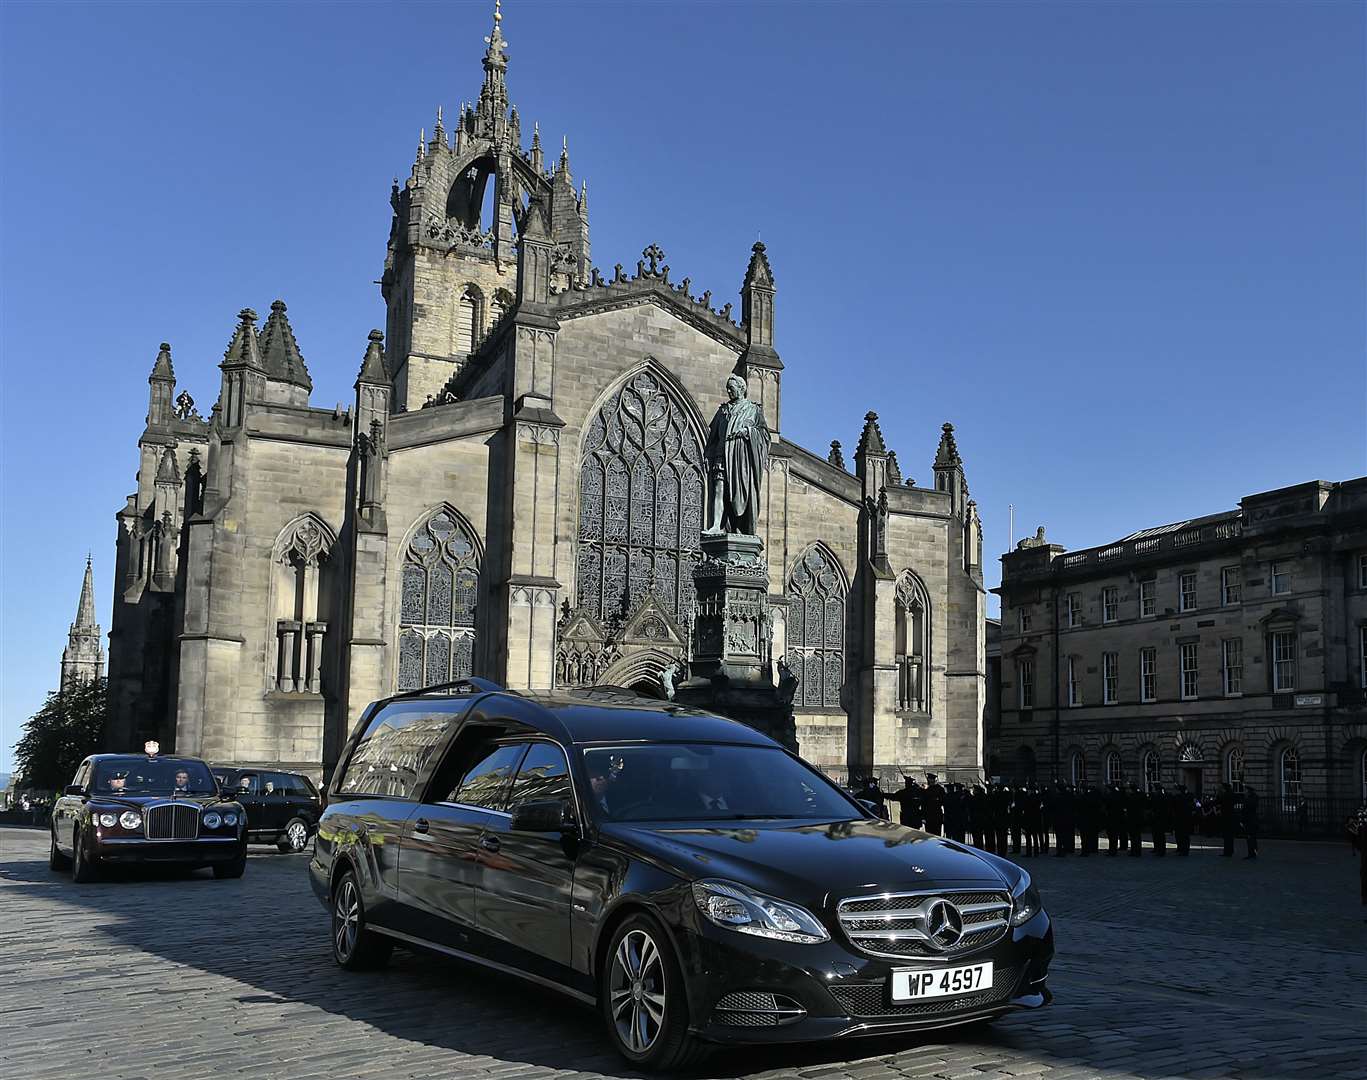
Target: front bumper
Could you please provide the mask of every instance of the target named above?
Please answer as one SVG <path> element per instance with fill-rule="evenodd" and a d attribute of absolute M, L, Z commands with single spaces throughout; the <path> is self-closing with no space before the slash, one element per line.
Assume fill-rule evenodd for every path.
<path fill-rule="evenodd" d="M 838 936 L 820 945 L 799 945 L 746 936 L 701 922 L 680 931 L 679 942 L 688 989 L 692 1031 L 707 1040 L 720 1043 L 786 1043 L 944 1028 L 988 1018 L 1016 1009 L 1045 1007 L 1053 998 L 1047 986 L 1048 967 L 1054 952 L 1052 926 L 1044 911 L 989 947 L 939 963 L 909 957 L 905 962 L 870 957 L 854 949 Z M 914 1003 L 892 1003 L 890 986 L 893 969 L 939 970 L 990 961 L 994 964 L 994 986 L 962 997 L 934 998 Z M 760 1001 L 749 994 L 778 995 L 787 1013 L 769 1017 L 764 1011 L 717 1007 Z M 800 1011 L 794 1016 L 789 1003 L 796 1003 Z"/>
<path fill-rule="evenodd" d="M 148 840 L 142 837 L 100 837 L 95 839 L 94 852 L 102 863 L 176 863 L 206 865 L 231 862 L 245 854 L 245 843 L 241 837 L 203 837 L 193 840 Z"/>

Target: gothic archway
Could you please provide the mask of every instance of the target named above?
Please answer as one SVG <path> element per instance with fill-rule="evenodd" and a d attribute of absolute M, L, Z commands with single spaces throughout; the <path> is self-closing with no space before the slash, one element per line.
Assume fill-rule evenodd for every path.
<path fill-rule="evenodd" d="M 465 519 L 450 506 L 443 505 L 428 513 L 417 525 L 405 545 L 402 562 L 396 688 L 401 691 L 449 682 L 472 674 L 476 636 L 476 616 L 482 555 L 477 537 Z"/>

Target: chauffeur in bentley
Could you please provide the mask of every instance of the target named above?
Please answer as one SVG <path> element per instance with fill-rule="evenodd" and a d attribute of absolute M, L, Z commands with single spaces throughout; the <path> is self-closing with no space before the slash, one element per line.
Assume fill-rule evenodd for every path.
<path fill-rule="evenodd" d="M 630 696 L 515 693 L 474 679 L 378 702 L 367 710 L 347 744 L 327 793 L 309 877 L 330 915 L 333 956 L 344 969 L 381 964 L 397 943 L 431 949 L 536 982 L 599 1009 L 613 1045 L 637 1068 L 676 1068 L 697 1059 L 710 1044 L 783 1042 L 890 1033 L 988 1020 L 1010 1009 L 1047 1005 L 1046 973 L 1053 953 L 1052 926 L 1027 872 L 1002 858 L 878 819 L 809 765 L 750 727 L 702 712 Z"/>
<path fill-rule="evenodd" d="M 160 756 L 156 742 L 148 742 L 145 754 L 98 754 L 85 759 L 52 811 L 50 865 L 53 870 L 71 869 L 75 882 L 95 881 L 104 865 L 145 862 L 174 863 L 190 867 L 211 867 L 216 878 L 240 878 L 245 870 L 246 850 L 245 819 L 241 805 L 220 793 L 218 782 L 205 763 L 195 758 Z"/>

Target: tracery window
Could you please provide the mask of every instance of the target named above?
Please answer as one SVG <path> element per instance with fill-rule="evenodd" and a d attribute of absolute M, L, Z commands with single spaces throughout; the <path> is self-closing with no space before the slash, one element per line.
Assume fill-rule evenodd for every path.
<path fill-rule="evenodd" d="M 929 713 L 930 701 L 928 673 L 931 653 L 930 646 L 929 599 L 923 584 L 915 575 L 908 571 L 902 574 L 896 585 L 896 659 L 898 670 L 898 709 Z"/>
<path fill-rule="evenodd" d="M 787 663 L 800 680 L 793 703 L 808 706 L 838 706 L 841 687 L 844 681 L 845 588 L 843 577 L 829 555 L 820 547 L 812 547 L 799 559 L 789 578 L 787 592 L 790 602 L 787 618 Z"/>
<path fill-rule="evenodd" d="M 654 373 L 641 370 L 603 405 L 586 429 L 580 479 L 579 543 L 576 572 L 578 605 L 608 625 L 623 618 L 651 588 L 679 623 L 686 622 L 695 598 L 692 570 L 698 560 L 703 511 L 704 474 L 700 441 L 681 405 L 673 399 Z"/>
<path fill-rule="evenodd" d="M 332 585 L 331 551 L 336 542 L 335 532 L 320 518 L 310 513 L 290 522 L 277 538 L 272 557 L 271 612 L 274 647 L 268 656 L 267 676 L 268 688 L 286 693 L 318 693 L 322 692 L 324 641 L 327 633 Z"/>
<path fill-rule="evenodd" d="M 449 682 L 472 674 L 475 639 L 475 622 L 480 564 L 474 538 L 451 510 L 444 508 L 436 510 L 416 531 L 405 552 L 401 588 L 397 689 L 403 691 Z"/>

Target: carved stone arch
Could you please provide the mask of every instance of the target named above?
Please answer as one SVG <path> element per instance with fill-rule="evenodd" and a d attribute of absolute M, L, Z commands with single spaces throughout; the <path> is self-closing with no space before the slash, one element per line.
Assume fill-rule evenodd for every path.
<path fill-rule="evenodd" d="M 332 615 L 336 567 L 331 555 L 337 542 L 337 532 L 317 513 L 307 512 L 292 519 L 280 531 L 272 547 L 269 571 L 264 679 L 266 691 L 321 694 L 325 680 L 325 641 Z"/>
<path fill-rule="evenodd" d="M 933 666 L 933 623 L 930 597 L 924 583 L 916 573 L 907 567 L 898 575 L 895 586 L 895 661 L 898 670 L 897 699 L 898 710 L 929 715 L 932 711 L 933 697 L 930 691 L 930 676 Z"/>
<path fill-rule="evenodd" d="M 700 452 L 705 443 L 709 426 L 698 404 L 676 375 L 651 355 L 646 355 L 643 359 L 615 377 L 597 396 L 586 413 L 581 439 L 580 457 L 581 463 L 585 452 L 584 443 L 591 421 L 600 414 L 606 405 L 634 378 L 642 372 L 647 372 L 657 378 L 677 405 L 684 411 L 697 441 Z"/>
<path fill-rule="evenodd" d="M 630 687 L 644 682 L 659 690 L 663 697 L 663 685 L 660 678 L 662 672 L 678 660 L 678 655 L 659 649 L 640 649 L 622 657 L 604 671 L 599 681 L 606 685 Z"/>
<path fill-rule="evenodd" d="M 578 522 L 575 559 L 575 604 L 594 615 L 611 638 L 647 593 L 653 592 L 679 625 L 686 625 L 695 600 L 692 570 L 700 558 L 705 476 L 702 430 L 695 403 L 671 375 L 650 357 L 617 378 L 599 397 L 587 415 L 580 436 L 578 476 Z"/>
<path fill-rule="evenodd" d="M 478 533 L 466 517 L 447 501 L 426 510 L 410 527 L 396 552 L 397 620 L 392 680 L 399 691 L 443 683 L 473 674 L 484 590 L 482 579 L 484 548 Z"/>
<path fill-rule="evenodd" d="M 480 215 L 488 182 L 497 183 L 497 157 L 489 150 L 480 150 L 457 161 L 452 170 L 453 179 L 445 200 L 445 215 L 448 221 L 454 221 L 468 229 L 478 229 L 481 225 Z M 475 175 L 471 178 L 472 169 Z"/>
<path fill-rule="evenodd" d="M 799 680 L 793 705 L 817 708 L 839 708 L 845 679 L 846 631 L 849 578 L 834 551 L 822 541 L 809 545 L 793 562 L 785 578 L 785 594 L 789 602 L 786 617 L 787 664 Z"/>

